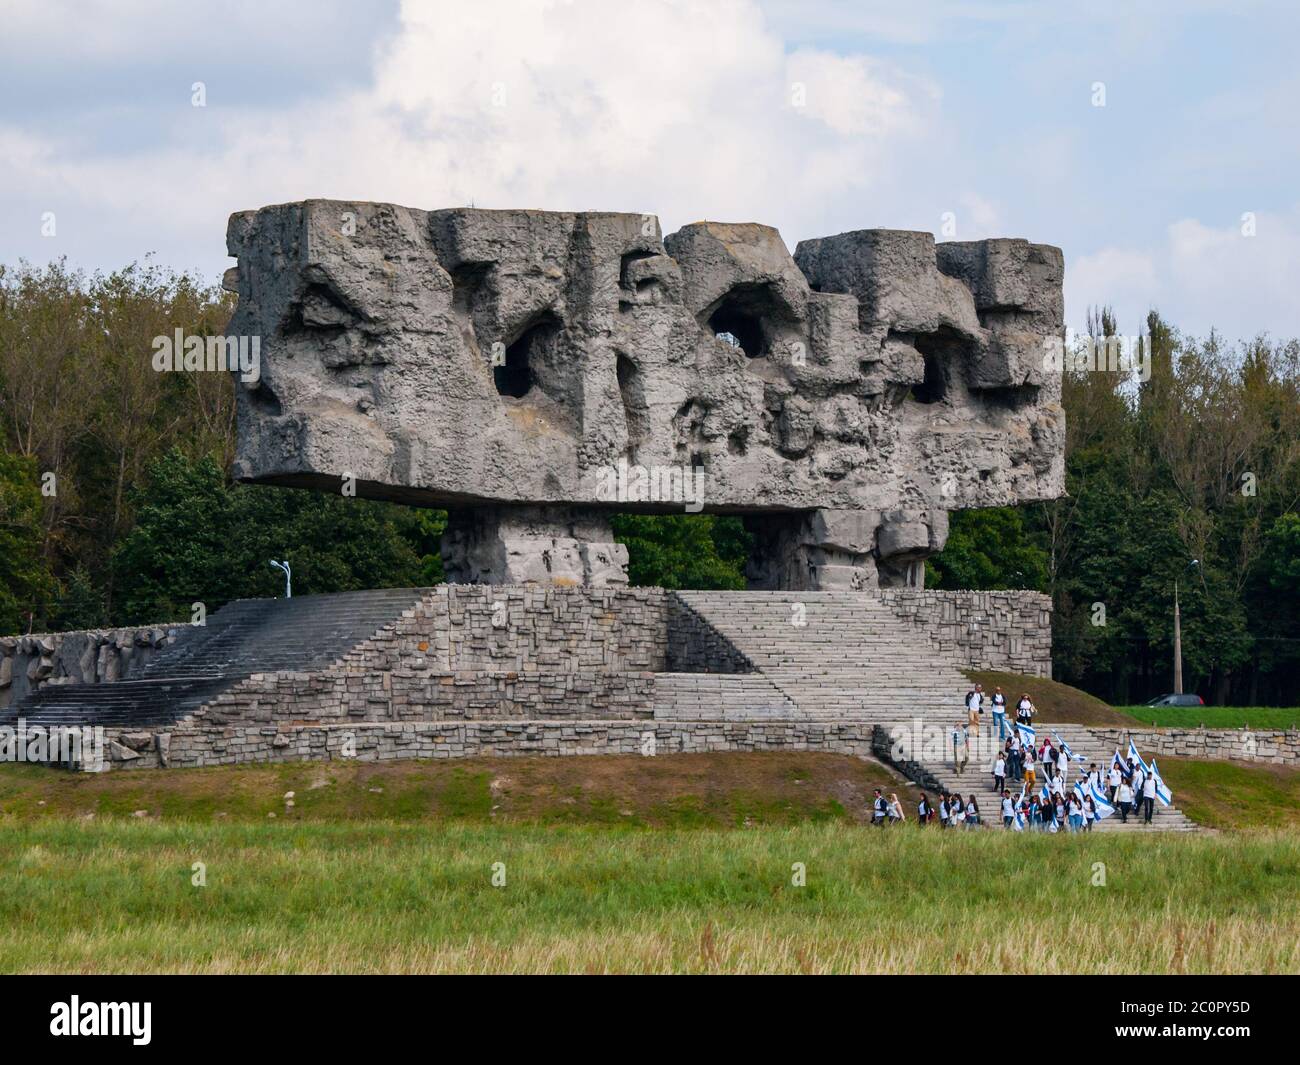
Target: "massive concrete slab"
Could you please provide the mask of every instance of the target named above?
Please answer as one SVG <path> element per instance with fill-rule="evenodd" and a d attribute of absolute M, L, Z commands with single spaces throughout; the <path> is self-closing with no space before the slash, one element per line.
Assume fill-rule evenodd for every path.
<path fill-rule="evenodd" d="M 618 510 L 744 513 L 759 537 L 750 577 L 756 587 L 811 589 L 919 583 L 920 560 L 943 546 L 949 510 L 1053 498 L 1063 491 L 1063 428 L 1059 374 L 1044 371 L 1044 353 L 1062 331 L 1062 256 L 1058 248 L 1013 239 L 937 244 L 929 233 L 869 229 L 801 243 L 792 257 L 776 230 L 757 224 L 695 223 L 664 239 L 653 215 L 462 209 L 426 211 L 386 204 L 309 200 L 231 216 L 227 248 L 239 261 L 226 280 L 240 299 L 228 333 L 261 337 L 261 377 L 238 385 L 238 478 L 333 490 L 350 477 L 361 495 L 445 507 L 454 513 L 443 555 L 452 580 L 617 584 L 627 555 L 608 533 L 607 515 Z M 700 499 L 681 495 L 702 477 Z"/>

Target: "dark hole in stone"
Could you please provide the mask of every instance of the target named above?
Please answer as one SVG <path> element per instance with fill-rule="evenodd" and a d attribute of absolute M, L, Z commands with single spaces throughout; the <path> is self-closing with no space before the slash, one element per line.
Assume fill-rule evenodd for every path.
<path fill-rule="evenodd" d="M 923 383 L 911 387 L 911 398 L 922 404 L 938 403 L 944 400 L 948 392 L 950 368 L 966 354 L 966 346 L 961 337 L 946 328 L 934 333 L 922 333 L 915 336 L 914 346 L 923 355 L 925 371 Z"/>
<path fill-rule="evenodd" d="M 708 318 L 708 328 L 714 330 L 714 336 L 733 347 L 737 347 L 752 359 L 758 359 L 763 353 L 763 323 L 758 316 L 732 303 L 725 302 Z"/>
<path fill-rule="evenodd" d="M 515 398 L 521 398 L 528 394 L 535 382 L 532 360 L 539 347 L 553 339 L 557 329 L 557 323 L 549 319 L 544 319 L 529 327 L 514 342 L 507 346 L 503 365 L 493 366 L 494 383 L 499 394 Z"/>

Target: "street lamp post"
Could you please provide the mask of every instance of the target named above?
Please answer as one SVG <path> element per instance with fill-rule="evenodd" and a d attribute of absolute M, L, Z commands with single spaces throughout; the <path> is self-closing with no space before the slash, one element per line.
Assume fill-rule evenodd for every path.
<path fill-rule="evenodd" d="M 281 570 L 285 575 L 285 597 L 290 599 L 292 595 L 291 586 L 291 569 L 288 560 L 280 561 L 272 559 L 269 563 L 274 567 Z"/>
<path fill-rule="evenodd" d="M 1173 639 L 1174 659 L 1174 673 L 1173 678 L 1174 694 L 1183 694 L 1183 682 L 1180 609 L 1179 600 L 1179 578 L 1175 578 L 1174 591 L 1174 635 Z M 1200 564 L 1198 559 L 1192 559 L 1185 568 L 1183 572 Z"/>

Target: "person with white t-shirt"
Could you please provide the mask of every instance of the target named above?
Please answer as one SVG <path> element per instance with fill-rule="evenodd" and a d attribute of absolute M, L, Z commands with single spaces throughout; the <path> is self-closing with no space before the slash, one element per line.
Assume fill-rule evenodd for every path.
<path fill-rule="evenodd" d="M 1001 811 L 1004 824 L 1004 828 L 1011 828 L 1014 820 L 1015 812 L 1015 805 L 1013 799 L 1011 798 L 1009 790 L 1003 790 L 1001 801 Z"/>
<path fill-rule="evenodd" d="M 1122 823 L 1127 823 L 1127 818 L 1133 798 L 1133 793 L 1131 787 L 1126 779 L 1122 779 L 1117 789 L 1118 803 Z"/>
<path fill-rule="evenodd" d="M 1156 796 L 1156 782 L 1154 774 L 1147 774 L 1142 786 L 1142 802 L 1144 810 L 1144 823 L 1151 824 Z"/>
<path fill-rule="evenodd" d="M 1004 789 L 1006 777 L 1006 764 L 1005 759 L 1000 752 L 995 759 L 993 767 L 993 771 L 994 790 L 999 793 Z"/>
<path fill-rule="evenodd" d="M 1112 804 L 1116 801 L 1116 797 L 1121 781 L 1121 774 L 1117 765 L 1113 761 L 1108 775 L 1109 795 L 1109 799 Z"/>
<path fill-rule="evenodd" d="M 996 686 L 992 699 L 992 708 L 993 722 L 998 730 L 998 740 L 1001 741 L 1005 739 L 1007 733 L 1006 716 L 1006 697 L 1001 688 Z"/>

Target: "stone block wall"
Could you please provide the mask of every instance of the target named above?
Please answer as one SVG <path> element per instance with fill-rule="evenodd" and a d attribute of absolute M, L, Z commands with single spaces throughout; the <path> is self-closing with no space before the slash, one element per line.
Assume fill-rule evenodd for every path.
<path fill-rule="evenodd" d="M 553 719 L 634 719 L 652 717 L 654 673 L 460 671 L 453 673 L 402 669 L 391 672 L 364 672 L 282 673 L 257 675 L 224 692 L 190 719 L 195 725 L 360 723 L 364 722 Z"/>
<path fill-rule="evenodd" d="M 87 630 L 0 637 L 0 709 L 7 707 L 32 691 L 46 684 L 87 683 L 105 683 L 136 676 L 156 653 L 171 642 L 185 626 L 163 625 L 99 630 Z"/>
<path fill-rule="evenodd" d="M 542 585 L 495 586 L 483 585 L 442 585 L 431 590 L 412 613 L 357 647 L 339 665 L 343 672 L 395 671 L 409 669 L 447 673 L 477 670 L 500 671 L 591 672 L 663 671 L 666 652 L 666 613 L 662 588 L 561 587 Z"/>
<path fill-rule="evenodd" d="M 957 591 L 881 589 L 876 594 L 900 616 L 914 625 L 936 655 L 968 669 L 1005 671 L 1043 677 L 1051 677 L 1051 599 L 1043 593 L 1018 590 L 992 591 Z"/>
<path fill-rule="evenodd" d="M 1094 728 L 1089 730 L 1108 750 L 1115 748 L 1126 751 L 1130 736 L 1143 757 L 1183 757 L 1206 760 L 1255 761 L 1278 765 L 1300 766 L 1300 730 L 1206 729 L 1151 729 Z"/>
<path fill-rule="evenodd" d="M 272 763 L 308 760 L 377 761 L 531 755 L 564 756 L 654 753 L 658 755 L 715 751 L 808 750 L 862 756 L 871 756 L 872 726 L 864 723 L 770 722 L 624 722 L 576 721 L 470 722 L 424 722 L 322 726 L 247 726 L 179 728 L 152 738 L 135 732 L 110 735 L 111 768 L 192 767 L 249 763 Z"/>

